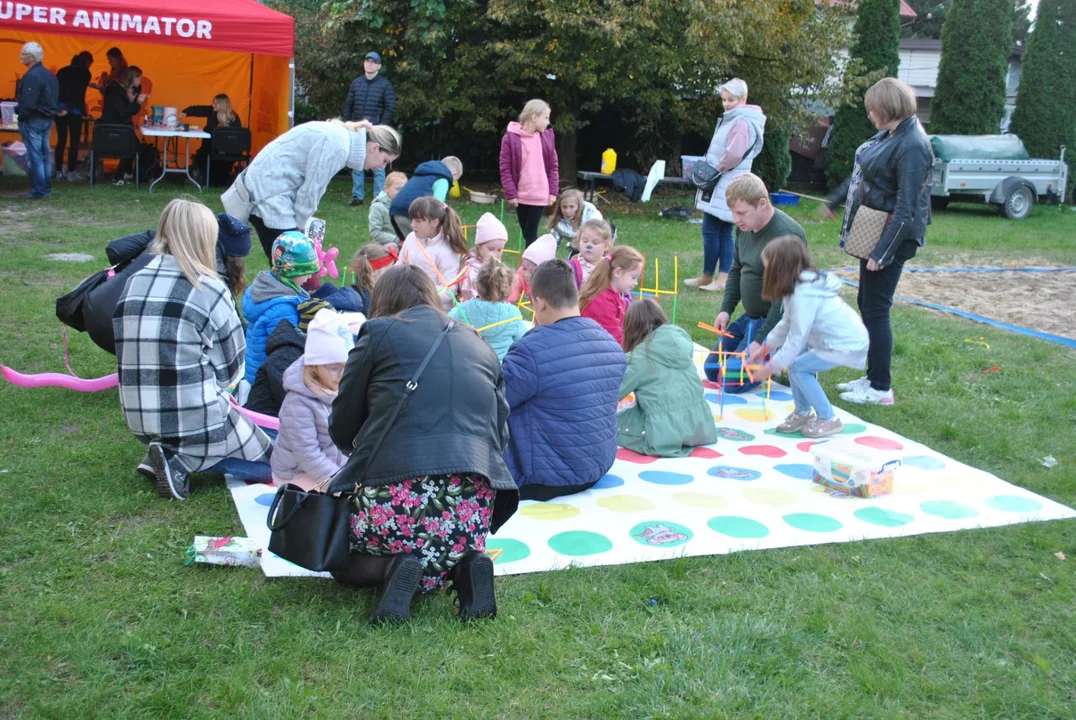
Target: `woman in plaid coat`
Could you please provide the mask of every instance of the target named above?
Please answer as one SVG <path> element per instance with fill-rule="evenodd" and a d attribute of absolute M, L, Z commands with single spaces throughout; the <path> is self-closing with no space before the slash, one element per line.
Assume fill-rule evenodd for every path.
<path fill-rule="evenodd" d="M 161 497 L 184 499 L 189 495 L 188 472 L 228 472 L 249 479 L 271 477 L 267 461 L 272 447 L 268 436 L 229 404 L 228 388 L 243 375 L 245 340 L 235 304 L 227 285 L 214 270 L 217 221 L 207 206 L 176 198 L 162 212 L 150 264 L 130 277 L 113 317 L 119 378 L 120 401 L 128 429 L 149 448 L 137 471 L 154 480 Z"/>

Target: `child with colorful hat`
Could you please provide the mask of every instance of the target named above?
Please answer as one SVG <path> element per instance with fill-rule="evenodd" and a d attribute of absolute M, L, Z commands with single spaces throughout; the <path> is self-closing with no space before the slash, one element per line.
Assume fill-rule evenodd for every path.
<path fill-rule="evenodd" d="M 281 320 L 286 319 L 298 327 L 299 319 L 298 305 L 311 296 L 300 286 L 320 269 L 315 244 L 303 232 L 292 230 L 280 234 L 274 242 L 271 251 L 272 269 L 259 273 L 244 295 L 242 305 L 243 313 L 247 323 L 247 342 L 245 376 L 246 381 L 253 385 L 258 370 L 265 359 L 266 341 Z"/>

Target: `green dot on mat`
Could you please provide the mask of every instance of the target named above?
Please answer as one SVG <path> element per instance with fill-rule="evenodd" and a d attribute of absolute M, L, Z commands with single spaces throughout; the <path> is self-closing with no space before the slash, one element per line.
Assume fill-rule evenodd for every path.
<path fill-rule="evenodd" d="M 665 548 L 678 546 L 688 542 L 693 536 L 692 531 L 687 527 L 671 521 L 650 521 L 638 524 L 630 530 L 631 537 L 641 544 L 653 547 L 660 547 Z"/>
<path fill-rule="evenodd" d="M 848 435 L 857 434 L 867 431 L 866 426 L 858 423 L 846 423 L 840 435 Z M 774 436 L 789 438 L 805 438 L 800 432 L 788 433 L 778 433 L 774 428 L 764 430 L 764 434 Z"/>
<path fill-rule="evenodd" d="M 707 522 L 708 527 L 717 532 L 730 537 L 739 538 L 762 538 L 769 534 L 768 528 L 763 524 L 752 519 L 738 516 L 715 516 Z"/>
<path fill-rule="evenodd" d="M 524 559 L 530 555 L 530 548 L 524 543 L 517 540 L 508 538 L 498 539 L 489 538 L 486 544 L 486 554 L 493 558 L 495 564 L 503 564 Z"/>
<path fill-rule="evenodd" d="M 613 543 L 603 535 L 588 531 L 569 531 L 553 535 L 548 541 L 548 545 L 556 552 L 563 555 L 576 556 L 590 555 L 602 553 L 612 549 Z"/>
<path fill-rule="evenodd" d="M 838 521 L 830 517 L 813 513 L 794 513 L 788 515 L 782 516 L 786 523 L 795 528 L 810 532 L 822 533 L 833 532 L 844 526 Z"/>
<path fill-rule="evenodd" d="M 1041 510 L 1043 506 L 1039 501 L 1025 496 L 1011 495 L 999 495 L 990 498 L 985 501 L 986 505 L 996 510 L 1011 512 L 1032 512 Z"/>
<path fill-rule="evenodd" d="M 854 514 L 859 519 L 872 524 L 887 527 L 896 527 L 908 524 L 914 520 L 913 516 L 907 514 L 875 507 L 869 507 L 857 510 Z"/>
<path fill-rule="evenodd" d="M 973 517 L 978 514 L 978 511 L 966 505 L 951 501 L 929 501 L 921 503 L 920 508 L 925 513 L 946 519 L 961 519 Z"/>

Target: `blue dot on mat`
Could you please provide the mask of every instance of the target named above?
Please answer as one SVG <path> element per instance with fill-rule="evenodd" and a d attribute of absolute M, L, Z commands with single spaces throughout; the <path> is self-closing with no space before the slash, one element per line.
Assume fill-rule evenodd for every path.
<path fill-rule="evenodd" d="M 977 515 L 978 511 L 966 505 L 951 501 L 929 501 L 921 503 L 920 507 L 925 513 L 946 519 L 963 519 L 973 517 Z"/>
<path fill-rule="evenodd" d="M 706 473 L 713 477 L 743 481 L 748 481 L 755 480 L 761 477 L 761 473 L 751 469 L 720 465 L 709 468 Z"/>
<path fill-rule="evenodd" d="M 990 498 L 985 501 L 986 505 L 996 510 L 1019 513 L 1024 512 L 1032 512 L 1041 510 L 1043 506 L 1039 501 L 1025 496 L 1011 495 L 998 495 Z"/>
<path fill-rule="evenodd" d="M 618 487 L 624 485 L 624 480 L 618 476 L 610 474 L 606 474 L 592 487 L 595 489 L 606 489 Z"/>
<path fill-rule="evenodd" d="M 786 523 L 795 528 L 809 532 L 824 533 L 833 532 L 843 527 L 840 522 L 832 518 L 822 515 L 811 513 L 795 513 L 783 516 Z"/>
<path fill-rule="evenodd" d="M 682 485 L 691 483 L 694 479 L 693 476 L 687 474 L 664 471 L 645 471 L 638 473 L 639 478 L 647 482 L 660 485 Z"/>
<path fill-rule="evenodd" d="M 908 524 L 914 520 L 913 516 L 907 514 L 881 508 L 877 507 L 870 507 L 857 510 L 854 514 L 859 519 L 872 524 L 884 527 L 897 527 Z"/>
<path fill-rule="evenodd" d="M 714 531 L 730 537 L 739 538 L 762 538 L 769 534 L 768 527 L 755 520 L 738 516 L 717 516 L 710 519 L 706 524 Z"/>
<path fill-rule="evenodd" d="M 255 502 L 262 505 L 267 507 L 271 506 L 273 501 L 275 497 L 275 493 L 263 493 L 255 498 Z"/>
<path fill-rule="evenodd" d="M 813 477 L 813 468 L 812 464 L 793 463 L 789 464 L 778 464 L 774 466 L 774 469 L 787 476 L 798 479 L 811 480 Z"/>
<path fill-rule="evenodd" d="M 742 397 L 726 392 L 725 394 L 724 403 L 726 406 L 735 405 L 746 405 L 748 401 Z M 711 392 L 705 394 L 705 398 L 712 403 L 720 405 L 721 399 L 718 393 Z"/>
<path fill-rule="evenodd" d="M 902 459 L 903 464 L 922 469 L 929 470 L 937 470 L 945 468 L 945 463 L 933 456 L 920 455 L 918 456 L 907 456 Z"/>
<path fill-rule="evenodd" d="M 794 399 L 792 395 L 788 393 L 781 391 L 771 391 L 770 396 L 770 400 L 779 401 L 790 401 Z M 765 399 L 765 391 L 758 393 Z"/>

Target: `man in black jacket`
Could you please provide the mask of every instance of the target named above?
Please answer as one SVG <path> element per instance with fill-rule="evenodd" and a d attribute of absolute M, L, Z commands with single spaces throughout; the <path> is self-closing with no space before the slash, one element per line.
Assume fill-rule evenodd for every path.
<path fill-rule="evenodd" d="M 394 89 L 390 80 L 378 75 L 381 68 L 381 56 L 376 52 L 370 51 L 366 56 L 364 62 L 364 75 L 353 80 L 349 89 L 343 115 L 344 119 L 349 121 L 368 120 L 374 124 L 388 124 L 395 112 L 396 104 Z M 353 181 L 352 199 L 349 206 L 356 207 L 364 205 L 364 170 L 352 171 Z M 378 168 L 373 170 L 374 183 L 373 194 L 375 198 L 381 192 L 385 179 L 385 168 Z"/>
<path fill-rule="evenodd" d="M 32 199 L 45 199 L 51 194 L 50 165 L 51 154 L 49 144 L 53 121 L 58 109 L 59 86 L 56 77 L 41 63 L 43 52 L 41 45 L 35 42 L 28 42 L 21 47 L 20 60 L 28 69 L 18 85 L 16 110 L 20 134 L 26 150 L 31 191 L 22 197 Z"/>
<path fill-rule="evenodd" d="M 78 160 L 78 152 L 81 136 L 83 118 L 86 114 L 85 93 L 92 78 L 89 68 L 94 60 L 87 50 L 72 58 L 70 65 L 60 69 L 56 75 L 59 87 L 59 110 L 56 117 L 57 143 L 53 168 L 61 176 L 73 181 L 80 179 L 75 171 Z M 69 147 L 67 165 L 63 162 L 65 147 Z"/>

